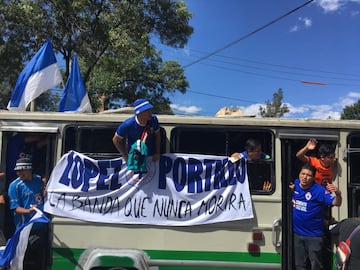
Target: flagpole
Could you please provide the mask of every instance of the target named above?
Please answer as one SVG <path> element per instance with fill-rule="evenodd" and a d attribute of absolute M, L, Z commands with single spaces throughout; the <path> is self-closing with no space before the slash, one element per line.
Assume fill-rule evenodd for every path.
<path fill-rule="evenodd" d="M 33 100 L 32 102 L 31 100 L 30 107 L 30 111 L 33 112 L 35 111 L 35 100 Z"/>

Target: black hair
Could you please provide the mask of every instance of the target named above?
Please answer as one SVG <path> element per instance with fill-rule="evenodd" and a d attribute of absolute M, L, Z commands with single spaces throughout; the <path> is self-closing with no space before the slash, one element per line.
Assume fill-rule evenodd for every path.
<path fill-rule="evenodd" d="M 334 154 L 335 152 L 335 147 L 333 145 L 329 144 L 321 144 L 318 150 L 319 156 L 320 157 L 326 157 Z"/>
<path fill-rule="evenodd" d="M 256 147 L 261 146 L 261 144 L 257 139 L 251 138 L 247 140 L 246 139 L 245 145 L 244 147 L 246 151 L 253 151 Z"/>
<path fill-rule="evenodd" d="M 308 163 L 305 163 L 301 168 L 301 170 L 306 169 L 306 170 L 310 170 L 313 174 L 313 178 L 314 176 L 315 178 L 316 168 Z"/>

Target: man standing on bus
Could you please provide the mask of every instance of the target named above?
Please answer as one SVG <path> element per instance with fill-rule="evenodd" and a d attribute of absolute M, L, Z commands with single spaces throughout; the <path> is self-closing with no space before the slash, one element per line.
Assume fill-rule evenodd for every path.
<path fill-rule="evenodd" d="M 134 111 L 135 115 L 127 119 L 121 124 L 118 127 L 112 139 L 115 146 L 122 156 L 126 163 L 128 161 L 129 153 L 132 146 L 139 140 L 144 141 L 147 147 L 147 155 L 152 157 L 153 161 L 157 161 L 160 156 L 160 145 L 161 139 L 159 123 L 156 115 L 152 113 L 153 106 L 145 99 L 138 99 L 133 103 Z"/>
<path fill-rule="evenodd" d="M 307 260 L 309 259 L 312 270 L 320 270 L 324 269 L 323 252 L 324 220 L 324 212 L 323 210 L 325 206 L 340 206 L 342 201 L 341 192 L 335 185 L 328 183 L 326 189 L 320 185 L 314 182 L 314 179 L 316 168 L 307 163 L 303 165 L 300 171 L 299 176 L 290 187 L 292 189 L 293 215 L 294 249 L 295 266 L 296 270 L 307 270 Z"/>
<path fill-rule="evenodd" d="M 326 188 L 328 183 L 332 184 L 337 175 L 338 166 L 337 159 L 335 153 L 335 148 L 333 145 L 326 143 L 320 145 L 318 149 L 318 156 L 311 156 L 307 155 L 308 152 L 314 150 L 317 146 L 318 143 L 316 139 L 312 138 L 308 140 L 306 145 L 297 152 L 296 157 L 304 163 L 308 163 L 316 168 L 315 178 L 314 181 L 319 184 Z M 326 248 L 324 249 L 325 263 L 326 264 L 325 269 L 331 269 L 331 265 L 329 263 L 332 258 L 332 246 L 331 235 L 328 228 L 330 225 L 336 222 L 334 218 L 332 218 L 331 209 L 330 207 L 324 207 L 324 213 L 325 211 L 324 220 L 325 232 L 324 243 Z"/>

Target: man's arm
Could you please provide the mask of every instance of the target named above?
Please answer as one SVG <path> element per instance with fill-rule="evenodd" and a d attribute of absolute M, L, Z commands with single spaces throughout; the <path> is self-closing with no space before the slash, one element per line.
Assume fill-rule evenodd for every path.
<path fill-rule="evenodd" d="M 326 189 L 331 192 L 334 193 L 336 197 L 335 198 L 332 203 L 332 205 L 336 206 L 340 206 L 342 202 L 342 200 L 341 191 L 333 184 L 327 184 Z"/>
<path fill-rule="evenodd" d="M 15 212 L 18 214 L 28 214 L 33 212 L 37 210 L 34 209 L 38 206 L 35 205 L 31 207 L 27 209 L 27 208 L 20 207 L 20 206 L 16 208 L 15 207 Z"/>
<path fill-rule="evenodd" d="M 115 133 L 112 140 L 114 145 L 118 151 L 127 163 L 128 158 L 128 154 L 127 150 L 125 146 L 125 138 L 120 137 L 116 134 Z"/>
<path fill-rule="evenodd" d="M 341 191 L 339 190 L 338 189 L 335 193 L 336 196 L 333 202 L 333 205 L 336 206 L 340 206 L 342 202 L 342 200 Z"/>
<path fill-rule="evenodd" d="M 309 161 L 309 157 L 305 154 L 310 150 L 316 149 L 315 148 L 318 140 L 311 138 L 304 147 L 299 150 L 296 154 L 296 157 L 304 163 L 310 162 Z"/>

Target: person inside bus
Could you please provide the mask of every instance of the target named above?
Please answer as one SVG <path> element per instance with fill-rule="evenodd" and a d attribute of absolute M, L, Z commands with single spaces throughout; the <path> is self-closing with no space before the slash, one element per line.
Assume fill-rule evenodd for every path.
<path fill-rule="evenodd" d="M 324 186 L 325 188 L 327 183 L 332 183 L 336 176 L 337 164 L 337 159 L 335 153 L 335 149 L 332 145 L 328 144 L 321 144 L 318 150 L 318 157 L 308 156 L 307 152 L 315 149 L 318 143 L 316 139 L 312 138 L 308 140 L 307 144 L 296 153 L 296 157 L 300 160 L 305 163 L 309 163 L 316 168 L 315 182 Z"/>
<path fill-rule="evenodd" d="M 326 189 L 321 185 L 315 183 L 314 178 L 316 172 L 316 168 L 308 163 L 305 163 L 302 167 L 299 173 L 299 177 L 292 182 L 289 187 L 292 191 L 293 212 L 292 214 L 293 222 L 295 270 L 306 270 L 308 262 L 309 260 L 312 270 L 324 269 L 323 251 L 324 221 L 324 206 L 340 206 L 342 201 L 341 192 L 334 184 L 327 183 Z"/>
<path fill-rule="evenodd" d="M 44 191 L 43 182 L 40 175 L 33 173 L 32 161 L 28 158 L 21 158 L 16 161 L 15 171 L 18 177 L 10 183 L 8 193 L 10 204 L 10 209 L 13 211 L 15 227 L 18 228 L 29 221 L 36 212 L 35 207 L 43 211 L 44 203 Z M 28 245 L 24 259 L 24 269 L 40 269 L 38 270 L 46 269 L 47 261 L 47 253 L 49 240 L 48 229 L 48 224 L 44 223 L 34 223 L 30 232 Z"/>
<path fill-rule="evenodd" d="M 152 111 L 153 107 L 151 103 L 145 99 L 138 99 L 133 103 L 134 111 L 134 116 L 127 119 L 121 124 L 118 127 L 114 135 L 112 140 L 115 146 L 125 161 L 128 163 L 129 153 L 132 146 L 139 140 L 144 141 L 147 147 L 147 155 L 152 157 L 152 161 L 157 161 L 160 157 L 160 145 L 161 139 L 160 128 L 158 120 L 156 115 Z"/>
<path fill-rule="evenodd" d="M 244 148 L 246 150 L 240 153 L 238 152 L 233 153 L 230 157 L 231 161 L 234 162 L 242 158 L 246 159 L 248 161 L 266 160 L 270 159 L 270 156 L 262 151 L 262 146 L 258 139 L 250 138 L 246 140 Z M 264 175 L 260 175 L 256 173 L 252 173 L 253 170 L 247 165 L 248 170 L 250 190 L 258 190 L 271 191 L 271 181 L 269 181 L 270 174 L 264 178 Z M 257 171 L 259 171 L 258 168 L 253 168 Z"/>
<path fill-rule="evenodd" d="M 233 153 L 230 157 L 234 160 L 237 160 L 241 158 L 244 158 L 248 160 L 265 160 L 270 159 L 270 156 L 262 151 L 262 145 L 257 139 L 251 138 L 247 140 L 246 141 L 244 147 L 245 151 L 241 152 L 242 153 L 237 152 Z"/>
<path fill-rule="evenodd" d="M 17 176 L 13 168 L 15 168 L 16 160 L 20 158 L 30 158 L 33 163 L 33 170 L 44 178 L 45 176 L 45 170 L 46 148 L 48 143 L 48 139 L 46 134 L 31 133 L 14 133 L 9 139 L 7 147 L 6 173 L 6 176 L 8 183 L 17 177 Z"/>
<path fill-rule="evenodd" d="M 335 153 L 335 149 L 332 145 L 328 144 L 321 144 L 318 149 L 318 157 L 305 155 L 310 151 L 316 149 L 318 143 L 316 139 L 310 138 L 305 146 L 296 153 L 296 157 L 304 163 L 308 163 L 316 168 L 316 172 L 315 174 L 314 181 L 319 184 L 326 188 L 329 187 L 328 183 L 332 184 L 334 179 L 336 178 L 338 168 L 337 161 Z M 329 225 L 336 223 L 336 220 L 332 216 L 331 211 L 331 207 L 324 207 L 324 227 L 325 231 L 324 244 L 326 248 L 324 250 L 325 264 L 326 264 L 325 268 L 330 270 L 331 266 L 329 263 L 332 257 L 332 246 L 331 235 L 329 229 Z"/>

